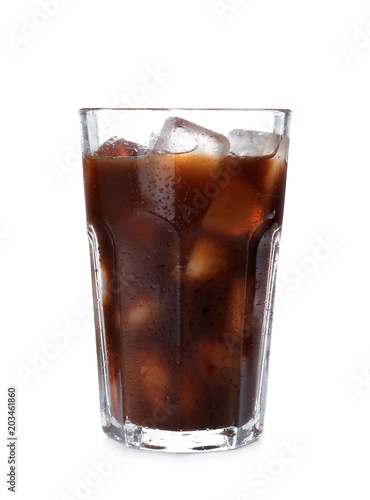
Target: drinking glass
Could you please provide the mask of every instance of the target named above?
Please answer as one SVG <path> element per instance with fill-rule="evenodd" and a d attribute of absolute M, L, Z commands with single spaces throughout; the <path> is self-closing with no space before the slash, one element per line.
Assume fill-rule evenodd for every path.
<path fill-rule="evenodd" d="M 290 112 L 286 110 L 250 109 L 81 109 L 84 180 L 88 234 L 90 246 L 103 432 L 130 447 L 175 452 L 233 449 L 251 442 L 261 435 L 264 420 L 274 292 L 282 222 L 288 156 Z"/>

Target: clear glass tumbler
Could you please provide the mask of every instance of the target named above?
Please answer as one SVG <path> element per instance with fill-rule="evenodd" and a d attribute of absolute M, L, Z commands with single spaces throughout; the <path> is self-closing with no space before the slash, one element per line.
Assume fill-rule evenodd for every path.
<path fill-rule="evenodd" d="M 84 180 L 88 231 L 91 255 L 102 421 L 104 431 L 110 436 L 133 448 L 179 452 L 237 448 L 258 438 L 263 428 L 266 394 L 273 302 L 286 179 L 290 112 L 286 110 L 220 109 L 81 109 Z"/>

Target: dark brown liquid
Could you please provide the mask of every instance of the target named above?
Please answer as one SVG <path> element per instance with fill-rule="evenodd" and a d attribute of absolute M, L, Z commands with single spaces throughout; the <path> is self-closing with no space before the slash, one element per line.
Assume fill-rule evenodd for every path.
<path fill-rule="evenodd" d="M 106 366 L 113 417 L 121 424 L 127 421 L 139 425 L 168 430 L 191 430 L 243 425 L 254 416 L 260 372 L 263 334 L 266 328 L 266 306 L 272 244 L 282 221 L 286 168 L 284 139 L 276 155 L 269 159 L 227 157 L 221 160 L 189 153 L 180 155 L 151 154 L 144 157 L 125 157 L 93 156 L 84 158 L 84 173 L 88 223 L 95 259 L 93 275 L 99 286 L 103 313 L 101 324 L 107 359 L 99 359 Z M 99 340 L 99 319 L 97 314 L 96 319 Z"/>

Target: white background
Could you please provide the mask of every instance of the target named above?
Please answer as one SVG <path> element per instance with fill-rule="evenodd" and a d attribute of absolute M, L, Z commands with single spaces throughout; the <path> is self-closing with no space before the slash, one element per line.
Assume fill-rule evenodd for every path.
<path fill-rule="evenodd" d="M 2 26 L 0 234 L 1 373 L 0 418 L 1 495 L 12 495 L 6 491 L 6 388 L 12 384 L 18 385 L 18 498 L 23 499 L 210 499 L 215 500 L 345 498 L 369 498 L 370 390 L 369 292 L 369 220 L 366 212 L 369 196 L 370 36 L 359 35 L 361 30 L 370 32 L 370 7 L 366 0 L 279 0 L 127 0 L 64 0 L 54 4 L 54 16 L 45 16 L 38 0 L 0 3 Z M 100 428 L 94 330 L 90 317 L 91 284 L 79 150 L 79 107 L 127 106 L 127 96 L 138 107 L 275 107 L 293 109 L 289 173 L 278 287 L 280 291 L 274 321 L 270 377 L 265 431 L 260 441 L 236 451 L 193 455 L 170 455 L 129 450 L 104 436 Z M 51 336 L 68 328 L 77 335 L 33 372 L 23 375 L 50 346 Z M 161 72 L 156 88 L 142 91 L 148 68 Z M 106 478 L 96 475 L 95 463 L 119 458 Z M 299 448 L 288 464 L 280 462 L 288 442 Z M 88 480 L 94 489 L 80 488 Z"/>

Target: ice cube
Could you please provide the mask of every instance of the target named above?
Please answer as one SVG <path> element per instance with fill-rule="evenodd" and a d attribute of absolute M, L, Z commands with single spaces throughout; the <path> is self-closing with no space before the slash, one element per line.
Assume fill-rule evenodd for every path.
<path fill-rule="evenodd" d="M 165 155 L 160 155 L 152 154 L 138 164 L 138 182 L 141 195 L 146 207 L 153 213 L 170 222 L 174 222 L 175 216 L 175 165 L 173 157 Z"/>
<path fill-rule="evenodd" d="M 286 164 L 287 160 L 287 155 L 289 143 L 289 138 L 285 136 L 281 140 L 279 148 L 276 155 L 267 162 L 267 166 L 262 183 L 266 193 L 272 193 L 280 175 L 285 175 Z"/>
<path fill-rule="evenodd" d="M 192 280 L 201 280 L 208 279 L 217 274 L 225 270 L 227 262 L 226 250 L 218 243 L 210 239 L 202 238 L 196 242 L 189 259 L 186 271 L 186 276 Z"/>
<path fill-rule="evenodd" d="M 167 119 L 154 147 L 155 151 L 162 153 L 178 154 L 187 153 L 194 151 L 200 155 L 208 155 L 221 157 L 228 154 L 230 147 L 229 141 L 226 137 L 211 130 L 199 126 L 182 118 L 177 117 L 173 117 Z"/>
<path fill-rule="evenodd" d="M 150 325 L 155 321 L 157 314 L 157 307 L 155 301 L 149 297 L 143 297 L 136 300 L 131 306 L 124 321 L 127 325 L 130 330 L 136 331 L 141 330 L 146 327 Z"/>
<path fill-rule="evenodd" d="M 221 170 L 223 158 L 229 153 L 229 142 L 227 138 L 217 133 L 194 124 L 181 118 L 175 117 L 167 119 L 160 133 L 151 138 L 151 143 L 154 143 L 152 151 L 145 161 L 140 162 L 138 170 L 139 187 L 143 198 L 150 211 L 159 215 L 172 223 L 176 222 L 177 227 L 190 222 L 199 215 L 199 210 L 193 206 L 194 190 L 201 189 L 210 182 L 214 182 Z M 175 204 L 176 185 L 181 179 L 182 203 Z"/>
<path fill-rule="evenodd" d="M 102 157 L 131 157 L 142 156 L 147 153 L 147 149 L 141 145 L 115 136 L 111 138 L 102 144 L 96 152 L 95 155 Z"/>
<path fill-rule="evenodd" d="M 195 352 L 200 366 L 205 369 L 208 375 L 213 377 L 216 374 L 225 374 L 222 372 L 229 372 L 237 367 L 237 356 L 233 355 L 224 340 L 212 339 L 200 341 Z"/>
<path fill-rule="evenodd" d="M 147 397 L 153 404 L 163 403 L 166 399 L 166 395 L 170 381 L 169 373 L 163 361 L 156 355 L 144 349 L 139 355 L 138 360 L 138 376 Z"/>
<path fill-rule="evenodd" d="M 107 305 L 111 303 L 114 298 L 114 295 L 116 291 L 116 282 L 114 269 L 106 263 L 101 263 L 100 270 L 100 289 L 103 305 Z"/>
<path fill-rule="evenodd" d="M 239 236 L 252 233 L 265 218 L 264 208 L 261 202 L 258 200 L 253 188 L 244 180 L 239 177 L 231 177 L 229 184 L 222 189 L 212 202 L 202 222 L 203 227 L 210 232 L 227 236 Z"/>
<path fill-rule="evenodd" d="M 230 142 L 230 152 L 236 156 L 266 159 L 273 157 L 276 153 L 280 143 L 281 136 L 277 134 L 239 129 L 234 129 L 228 135 Z"/>
<path fill-rule="evenodd" d="M 239 339 L 243 338 L 243 330 L 245 315 L 245 307 L 246 285 L 244 279 L 239 279 L 234 282 L 231 290 L 229 306 L 227 313 L 227 317 L 225 326 L 227 335 L 226 334 L 225 338 L 232 337 L 235 337 Z M 232 340 L 231 338 L 228 340 Z"/>

